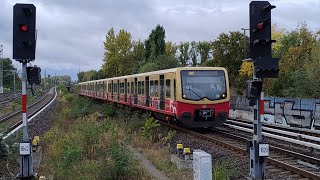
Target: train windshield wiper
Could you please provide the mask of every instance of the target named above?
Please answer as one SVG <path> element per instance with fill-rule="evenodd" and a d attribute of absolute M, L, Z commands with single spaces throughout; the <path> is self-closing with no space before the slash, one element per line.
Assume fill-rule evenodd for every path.
<path fill-rule="evenodd" d="M 196 95 L 201 99 L 202 99 L 202 97 L 196 93 L 196 92 L 192 90 L 190 85 L 188 84 L 189 89 L 188 90 L 192 92 Z"/>

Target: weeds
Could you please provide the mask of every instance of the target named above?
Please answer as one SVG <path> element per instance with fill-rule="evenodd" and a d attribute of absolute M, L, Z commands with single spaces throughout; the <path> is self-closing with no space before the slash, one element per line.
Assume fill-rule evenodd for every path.
<path fill-rule="evenodd" d="M 84 98 L 80 97 L 79 97 L 75 99 L 73 103 L 73 107 L 71 108 L 70 117 L 70 118 L 74 118 L 83 117 L 89 115 L 91 113 L 93 113 L 93 109 L 92 106 L 93 106 L 92 102 Z"/>
<path fill-rule="evenodd" d="M 233 179 L 237 179 L 239 178 L 241 173 L 239 172 L 241 171 L 239 167 L 236 162 L 232 159 L 225 159 L 215 164 L 215 165 L 213 169 L 213 180 L 222 180 Z"/>
<path fill-rule="evenodd" d="M 177 131 L 173 130 L 174 131 L 170 130 L 165 138 L 165 143 L 169 143 L 171 140 L 172 142 L 172 140 L 174 137 L 176 133 L 176 132 Z"/>
<path fill-rule="evenodd" d="M 143 127 L 142 128 L 141 134 L 144 139 L 149 140 L 149 141 L 154 139 L 155 135 L 155 129 L 161 125 L 158 122 L 158 120 L 156 120 L 152 117 L 145 119 L 145 123 Z"/>
<path fill-rule="evenodd" d="M 106 116 L 111 117 L 111 118 L 116 116 L 117 115 L 116 110 L 113 104 L 109 104 L 105 106 L 107 107 L 104 108 L 104 112 Z"/>
<path fill-rule="evenodd" d="M 136 127 L 137 125 L 129 119 L 128 121 L 118 121 L 111 118 L 116 112 L 112 106 L 103 107 L 109 113 L 106 121 L 97 121 L 98 117 L 98 113 L 93 112 L 97 110 L 92 103 L 85 99 L 80 97 L 74 99 L 65 97 L 70 96 L 68 94 L 63 96 L 66 101 L 61 102 L 63 105 L 57 108 L 57 119 L 55 126 L 43 136 L 43 141 L 45 142 L 44 146 L 46 160 L 45 161 L 46 167 L 51 167 L 48 171 L 54 174 L 55 179 L 149 179 L 150 177 L 138 166 L 136 161 L 132 157 L 124 142 L 127 135 L 124 127 L 129 126 Z M 67 115 L 67 118 L 62 116 Z"/>

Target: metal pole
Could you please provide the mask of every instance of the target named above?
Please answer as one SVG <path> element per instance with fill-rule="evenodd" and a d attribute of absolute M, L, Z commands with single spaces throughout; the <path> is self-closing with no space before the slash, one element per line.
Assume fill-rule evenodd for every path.
<path fill-rule="evenodd" d="M 0 65 L 0 94 L 4 93 L 3 92 L 3 45 L 1 45 L 0 48 L 0 62 L 1 60 Z"/>
<path fill-rule="evenodd" d="M 243 39 L 244 37 L 243 41 L 243 45 L 244 59 L 246 59 L 246 43 L 245 39 L 246 35 L 246 30 L 250 30 L 251 29 L 241 28 L 242 31 L 243 29 Z"/>
<path fill-rule="evenodd" d="M 45 68 L 45 72 L 44 83 L 44 91 L 46 88 L 46 70 Z"/>
<path fill-rule="evenodd" d="M 13 79 L 13 90 L 15 93 L 16 89 L 15 81 L 16 75 L 16 71 L 14 71 L 13 74 L 14 78 Z"/>
<path fill-rule="evenodd" d="M 26 71 L 27 63 L 23 63 L 22 66 L 22 105 L 23 121 L 23 141 L 27 141 L 28 140 L 27 125 L 27 96 L 26 92 L 27 84 L 27 75 Z"/>
<path fill-rule="evenodd" d="M 32 154 L 31 147 L 31 143 L 28 136 L 28 129 L 27 125 L 28 121 L 27 112 L 27 94 L 26 90 L 27 88 L 27 63 L 25 60 L 22 64 L 22 109 L 23 125 L 22 123 L 23 131 L 23 146 L 21 144 L 20 147 L 21 162 L 20 165 L 20 177 L 25 178 L 33 177 L 34 176 L 32 164 L 32 159 L 31 152 Z M 25 148 L 23 149 L 26 153 L 22 155 L 21 154 L 22 148 Z M 29 148 L 29 154 L 28 152 L 27 154 L 28 150 Z"/>
<path fill-rule="evenodd" d="M 269 149 L 268 145 L 267 145 L 262 144 L 262 127 L 260 111 L 261 103 L 260 105 L 261 97 L 261 92 L 259 92 L 259 94 L 257 98 L 256 97 L 256 102 L 253 108 L 254 112 L 253 127 L 253 136 L 252 143 L 250 147 L 250 174 L 251 178 L 255 180 L 260 179 L 264 179 L 265 169 L 264 155 L 262 155 L 261 151 L 262 148 L 269 153 Z M 254 74 L 254 80 L 261 81 L 263 80 L 259 78 L 255 78 L 255 72 Z M 267 146 L 267 150 L 265 149 L 266 147 Z"/>

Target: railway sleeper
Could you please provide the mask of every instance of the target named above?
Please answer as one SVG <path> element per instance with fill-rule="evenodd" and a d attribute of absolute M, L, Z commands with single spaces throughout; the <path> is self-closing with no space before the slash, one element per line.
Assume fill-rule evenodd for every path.
<path fill-rule="evenodd" d="M 287 176 L 292 175 L 292 172 L 290 171 L 283 171 L 279 173 L 282 175 Z"/>
<path fill-rule="evenodd" d="M 310 167 L 309 167 L 302 165 L 296 165 L 298 166 L 294 166 L 300 168 L 301 169 L 315 173 L 318 173 L 317 170 Z"/>
<path fill-rule="evenodd" d="M 278 168 L 274 168 L 272 169 L 268 169 L 268 173 L 273 173 L 282 171 L 283 170 Z"/>
<path fill-rule="evenodd" d="M 320 170 L 320 167 L 318 166 L 304 161 L 298 160 L 297 162 L 302 165 L 303 165 L 307 166 L 316 170 Z"/>

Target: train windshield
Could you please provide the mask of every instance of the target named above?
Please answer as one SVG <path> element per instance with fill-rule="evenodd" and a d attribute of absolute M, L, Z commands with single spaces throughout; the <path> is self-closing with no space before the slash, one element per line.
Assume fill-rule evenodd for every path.
<path fill-rule="evenodd" d="M 183 70 L 182 72 L 181 70 L 182 90 L 182 97 L 183 99 L 194 100 L 201 100 L 205 98 L 209 99 L 210 100 L 216 100 L 223 99 L 227 97 L 226 82 L 225 75 L 224 71 L 220 70 Z"/>

